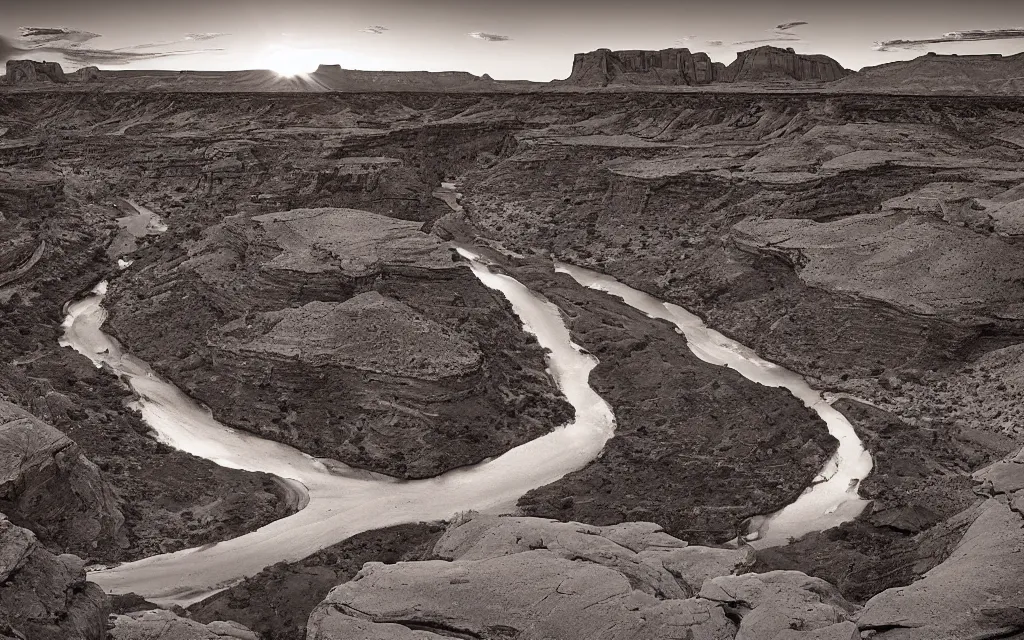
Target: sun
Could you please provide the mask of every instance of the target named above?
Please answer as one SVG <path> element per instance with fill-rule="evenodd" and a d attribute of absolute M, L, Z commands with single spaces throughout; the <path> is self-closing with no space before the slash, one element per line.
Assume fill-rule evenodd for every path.
<path fill-rule="evenodd" d="M 284 77 L 291 77 L 313 73 L 322 60 L 323 50 L 319 49 L 307 49 L 284 45 L 273 45 L 267 49 L 262 59 L 262 66 Z"/>

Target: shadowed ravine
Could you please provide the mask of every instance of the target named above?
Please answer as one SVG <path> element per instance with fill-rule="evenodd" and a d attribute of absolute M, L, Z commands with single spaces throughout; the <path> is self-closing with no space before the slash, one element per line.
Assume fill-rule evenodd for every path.
<path fill-rule="evenodd" d="M 129 354 L 100 329 L 107 315 L 101 304 L 106 288 L 102 282 L 89 297 L 68 306 L 63 342 L 124 379 L 140 397 L 136 405 L 161 442 L 228 467 L 271 473 L 286 479 L 309 497 L 303 510 L 246 535 L 212 545 L 165 554 L 90 572 L 90 578 L 111 593 L 135 592 L 158 604 L 189 605 L 279 561 L 293 562 L 361 532 L 402 523 L 445 519 L 465 510 L 510 512 L 521 495 L 581 468 L 596 457 L 615 430 L 612 409 L 587 383 L 596 361 L 574 344 L 557 308 L 509 276 L 492 273 L 473 252 L 459 248 L 477 277 L 487 286 L 504 294 L 525 327 L 548 352 L 548 365 L 557 386 L 576 411 L 575 421 L 490 460 L 426 480 L 404 481 L 353 469 L 336 461 L 316 459 L 293 448 L 229 428 L 217 422 L 206 410 Z M 668 320 L 681 328 L 692 351 L 708 363 L 732 367 L 752 381 L 771 386 L 784 386 L 820 414 L 840 443 L 840 450 L 823 473 L 829 480 L 814 484 L 799 500 L 771 518 L 762 531 L 761 544 L 783 544 L 788 537 L 826 528 L 855 517 L 865 505 L 856 494 L 856 482 L 870 472 L 871 462 L 849 424 L 797 375 L 760 359 L 749 350 L 704 327 L 696 317 L 593 272 L 558 265 L 584 285 L 608 290 L 650 315 Z"/>

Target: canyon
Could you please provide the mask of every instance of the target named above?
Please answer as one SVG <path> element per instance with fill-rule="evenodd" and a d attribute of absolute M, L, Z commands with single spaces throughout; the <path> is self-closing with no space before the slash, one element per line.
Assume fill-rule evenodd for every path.
<path fill-rule="evenodd" d="M 0 345 L 1 442 L 0 637 L 100 638 L 142 638 L 165 632 L 200 638 L 662 637 L 875 638 L 1012 637 L 1021 625 L 1022 471 L 1022 211 L 1024 102 L 1019 97 L 768 92 L 532 92 L 266 93 L 28 90 L 23 86 L 0 92 Z M 491 500 L 458 502 L 459 491 L 445 483 L 572 432 L 605 402 L 614 422 L 565 468 Z M 173 595 L 111 587 L 113 578 L 185 557 L 228 559 L 256 536 L 276 532 L 296 548 L 267 566 L 261 557 L 207 591 Z M 336 500 L 352 500 L 358 486 L 428 487 L 407 515 L 358 531 L 327 523 L 308 545 L 293 524 L 317 517 L 317 476 L 289 474 L 289 459 L 339 481 Z M 201 421 L 217 422 L 227 437 L 268 447 L 255 465 L 163 428 L 186 423 L 154 412 L 156 384 L 174 385 Z M 808 400 L 709 358 L 676 310 L 710 329 L 707 347 L 777 365 L 807 385 Z M 838 486 L 835 520 L 771 540 L 771 514 Z M 517 283 L 562 325 L 567 347 L 561 353 L 524 319 L 522 306 L 486 282 Z M 84 355 L 59 343 L 105 280 L 98 328 L 115 338 Z M 870 454 L 870 473 L 836 474 L 837 442 L 821 411 L 834 411 Z M 663 305 L 656 313 L 580 283 L 588 271 L 600 290 L 616 282 Z M 559 358 L 566 358 L 594 396 L 575 400 L 560 382 Z M 691 74 L 685 56 L 642 63 Z M 28 583 L 47 584 L 72 599 L 29 596 Z M 426 508 L 446 499 L 444 515 Z"/>

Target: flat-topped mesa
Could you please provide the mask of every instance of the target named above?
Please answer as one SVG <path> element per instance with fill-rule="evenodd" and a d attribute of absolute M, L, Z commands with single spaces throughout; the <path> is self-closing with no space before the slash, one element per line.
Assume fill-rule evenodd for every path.
<path fill-rule="evenodd" d="M 592 52 L 575 54 L 571 76 L 561 84 L 601 87 L 611 85 L 703 86 L 719 82 L 739 82 L 771 80 L 829 82 L 840 79 L 852 73 L 827 56 L 798 54 L 792 49 L 763 46 L 738 53 L 735 61 L 727 67 L 723 63 L 713 62 L 707 53 L 690 51 L 685 48 L 674 48 L 657 51 L 637 50 L 615 51 L 600 49 Z"/>
<path fill-rule="evenodd" d="M 720 79 L 726 67 L 720 63 L 714 63 L 705 52 L 692 53 L 687 48 L 673 48 L 658 51 L 640 50 L 613 51 L 605 49 L 575 55 L 571 76 L 564 83 L 585 86 L 606 86 L 610 84 L 652 85 L 706 85 Z"/>
<path fill-rule="evenodd" d="M 737 53 L 737 59 L 727 67 L 722 79 L 727 82 L 737 82 L 781 79 L 785 80 L 831 82 L 842 78 L 853 73 L 828 56 L 815 54 L 798 54 L 791 48 L 784 49 L 771 46 L 763 46 Z"/>
<path fill-rule="evenodd" d="M 68 79 L 59 63 L 51 62 L 41 62 L 30 60 L 9 60 L 6 64 L 6 72 L 7 84 L 15 85 L 33 82 L 46 81 L 57 83 L 67 83 Z"/>
<path fill-rule="evenodd" d="M 633 50 L 613 51 L 602 49 L 593 52 L 576 54 L 571 75 L 567 82 L 587 86 L 604 86 L 611 84 L 704 85 L 716 81 L 724 66 L 713 63 L 708 55 L 700 51 L 695 54 L 684 48 L 655 51 Z"/>
<path fill-rule="evenodd" d="M 477 76 L 469 72 L 457 71 L 434 72 L 430 71 L 387 71 L 346 69 L 337 64 L 321 64 L 309 77 L 329 90 L 362 90 L 366 91 L 411 89 L 415 90 L 454 89 L 493 81 L 488 77 Z"/>

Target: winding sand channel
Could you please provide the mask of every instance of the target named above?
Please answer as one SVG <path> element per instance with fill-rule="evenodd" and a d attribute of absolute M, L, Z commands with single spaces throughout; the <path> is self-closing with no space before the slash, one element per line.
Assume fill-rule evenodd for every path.
<path fill-rule="evenodd" d="M 403 481 L 351 468 L 337 461 L 313 458 L 293 448 L 226 427 L 214 420 L 209 412 L 128 353 L 100 329 L 107 315 L 101 305 L 107 284 L 100 283 L 91 295 L 68 306 L 62 342 L 127 381 L 139 398 L 135 405 L 161 442 L 228 467 L 270 473 L 287 480 L 306 505 L 298 512 L 238 538 L 89 572 L 89 578 L 111 593 L 135 592 L 158 604 L 188 606 L 278 561 L 294 562 L 358 533 L 401 523 L 447 519 L 464 510 L 510 512 L 520 496 L 584 466 L 596 457 L 615 430 L 611 407 L 590 388 L 588 378 L 597 361 L 574 344 L 557 308 L 509 276 L 493 273 L 475 253 L 459 248 L 478 279 L 507 297 L 525 327 L 548 352 L 548 366 L 556 384 L 576 412 L 574 421 L 498 457 L 427 480 Z M 866 503 L 857 496 L 857 484 L 871 470 L 871 460 L 848 422 L 798 375 L 761 359 L 750 350 L 705 327 L 700 319 L 675 305 L 664 303 L 600 274 L 559 263 L 557 268 L 586 286 L 610 292 L 651 316 L 675 323 L 692 351 L 708 363 L 731 367 L 755 383 L 785 387 L 820 414 L 841 446 L 820 477 L 796 502 L 759 524 L 757 545 L 784 544 L 789 537 L 834 526 L 858 515 Z"/>
<path fill-rule="evenodd" d="M 858 496 L 859 483 L 872 471 L 872 460 L 849 421 L 805 381 L 800 375 L 758 357 L 754 351 L 705 326 L 700 318 L 677 305 L 664 302 L 624 284 L 609 276 L 563 263 L 556 263 L 556 271 L 568 274 L 583 286 L 607 292 L 651 317 L 670 321 L 683 334 L 691 351 L 700 359 L 711 364 L 730 367 L 749 380 L 766 386 L 785 388 L 820 416 L 826 423 L 829 433 L 839 441 L 838 449 L 822 470 L 815 482 L 802 493 L 797 500 L 774 514 L 754 519 L 747 541 L 755 547 L 777 546 L 814 531 L 824 530 L 853 519 L 865 508 L 867 502 Z"/>
<path fill-rule="evenodd" d="M 137 407 L 160 441 L 228 467 L 270 473 L 303 485 L 309 501 L 301 511 L 240 537 L 210 545 L 152 557 L 89 573 L 89 578 L 110 593 L 135 592 L 158 604 L 188 606 L 278 561 L 296 561 L 358 533 L 402 523 L 448 519 L 462 510 L 511 511 L 520 495 L 582 467 L 597 456 L 614 431 L 614 418 L 610 406 L 591 389 L 587 379 L 597 361 L 574 345 L 556 307 L 508 276 L 493 273 L 469 252 L 460 249 L 480 281 L 505 295 L 526 328 L 548 352 L 549 372 L 576 413 L 574 421 L 491 460 L 425 480 L 403 481 L 352 469 L 338 462 L 315 459 L 293 448 L 226 427 L 178 389 L 155 374 L 147 364 L 122 351 L 116 341 L 100 331 L 107 312 L 100 306 L 107 287 L 102 282 L 91 296 L 69 305 L 63 342 L 119 376 L 138 394 Z"/>

